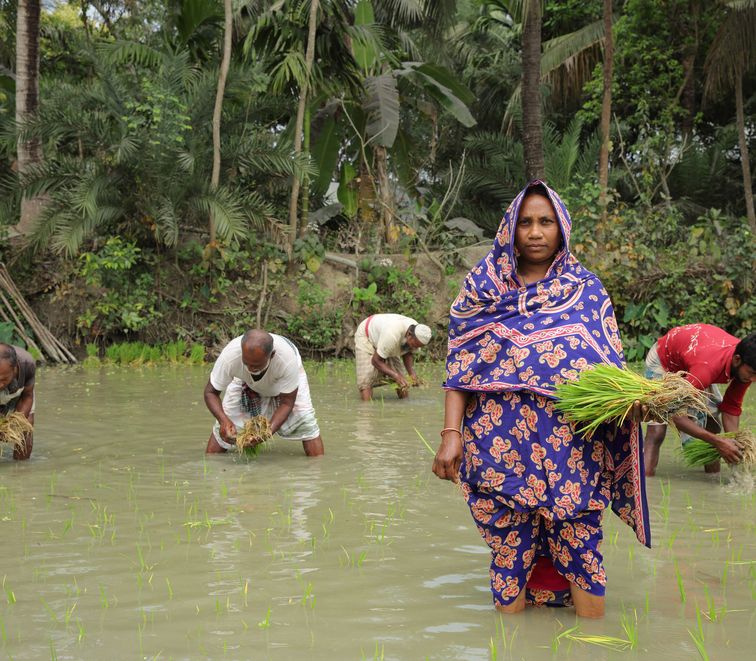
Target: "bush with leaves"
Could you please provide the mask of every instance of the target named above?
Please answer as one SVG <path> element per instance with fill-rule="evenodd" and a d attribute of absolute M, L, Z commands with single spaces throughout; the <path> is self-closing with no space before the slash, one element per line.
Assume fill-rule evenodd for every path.
<path fill-rule="evenodd" d="M 132 333 L 142 330 L 157 320 L 161 315 L 157 308 L 154 279 L 141 258 L 141 250 L 133 242 L 127 242 L 118 236 L 108 239 L 104 246 L 96 251 L 83 253 L 80 257 L 79 275 L 84 279 L 92 302 L 88 309 L 77 318 L 77 327 L 91 337 Z"/>
<path fill-rule="evenodd" d="M 585 185 L 567 191 L 566 196 L 573 218 L 572 250 L 586 266 L 598 274 L 612 298 L 629 360 L 641 359 L 656 340 L 672 327 L 692 323 L 707 323 L 721 327 L 734 335 L 741 336 L 756 329 L 756 237 L 750 232 L 744 219 L 727 216 L 713 208 L 690 221 L 675 205 L 667 204 L 650 207 L 631 207 L 619 202 L 611 207 L 606 224 L 602 224 L 597 185 Z"/>
<path fill-rule="evenodd" d="M 402 269 L 390 264 L 384 264 L 365 259 L 360 262 L 360 284 L 353 289 L 353 306 L 363 315 L 388 312 L 406 315 L 422 322 L 426 319 L 431 307 L 432 297 L 424 292 L 424 287 L 411 267 Z"/>
<path fill-rule="evenodd" d="M 333 351 L 342 331 L 342 323 L 345 311 L 344 306 L 334 305 L 329 299 L 329 291 L 307 277 L 298 281 L 297 304 L 297 311 L 286 320 L 286 331 L 293 340 L 309 348 L 319 351 Z"/>

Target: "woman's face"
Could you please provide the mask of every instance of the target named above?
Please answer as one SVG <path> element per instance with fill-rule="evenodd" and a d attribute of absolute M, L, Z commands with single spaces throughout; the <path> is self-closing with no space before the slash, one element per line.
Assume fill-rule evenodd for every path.
<path fill-rule="evenodd" d="M 515 246 L 518 252 L 518 260 L 521 265 L 550 264 L 561 245 L 562 236 L 555 212 L 550 201 L 541 195 L 536 195 L 527 196 L 521 205 L 515 233 Z"/>

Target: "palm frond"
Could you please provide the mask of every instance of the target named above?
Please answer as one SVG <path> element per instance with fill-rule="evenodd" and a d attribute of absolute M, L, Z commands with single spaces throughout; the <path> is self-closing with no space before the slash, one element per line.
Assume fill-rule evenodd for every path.
<path fill-rule="evenodd" d="M 167 246 L 172 247 L 177 245 L 179 237 L 179 216 L 172 200 L 164 196 L 159 202 L 156 210 L 155 217 L 156 230 L 159 238 Z"/>
<path fill-rule="evenodd" d="M 738 76 L 750 71 L 756 66 L 756 7 L 729 10 L 720 27 L 708 52 L 704 67 L 705 80 L 704 97 L 707 101 L 723 91 L 732 89 L 736 83 Z"/>
<path fill-rule="evenodd" d="M 108 64 L 114 66 L 132 63 L 146 67 L 155 68 L 166 60 L 166 54 L 145 44 L 131 41 L 122 40 L 118 40 L 113 42 L 104 42 L 99 44 L 97 48 L 97 54 L 99 58 Z"/>
<path fill-rule="evenodd" d="M 580 93 L 586 81 L 591 77 L 595 65 L 599 62 L 603 48 L 604 32 L 603 20 L 597 20 L 571 33 L 556 37 L 544 43 L 541 61 L 541 78 L 551 82 L 560 97 L 574 96 Z"/>
<path fill-rule="evenodd" d="M 239 240 L 247 234 L 247 223 L 242 201 L 239 195 L 233 191 L 223 186 L 214 191 L 205 193 L 192 198 L 190 204 L 200 214 L 207 217 L 212 217 L 219 237 L 224 240 Z"/>
<path fill-rule="evenodd" d="M 426 12 L 424 6 L 425 3 L 420 0 L 373 0 L 374 8 L 376 16 L 379 22 L 389 25 L 393 28 L 403 27 L 408 28 L 417 27 L 421 24 Z"/>
<path fill-rule="evenodd" d="M 554 126 L 547 122 L 544 127 L 544 148 L 546 181 L 557 190 L 564 190 L 570 182 L 575 165 L 579 159 L 581 150 L 580 135 L 582 124 L 579 119 L 573 118 L 565 131 L 560 135 Z"/>

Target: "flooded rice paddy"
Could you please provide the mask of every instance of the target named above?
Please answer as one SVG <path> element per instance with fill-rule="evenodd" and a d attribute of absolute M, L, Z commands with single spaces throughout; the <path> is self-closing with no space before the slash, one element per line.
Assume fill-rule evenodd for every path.
<path fill-rule="evenodd" d="M 608 582 L 606 619 L 577 622 L 572 609 L 530 609 L 520 616 L 501 617 L 492 609 L 488 581 L 488 552 L 457 489 L 430 474 L 431 456 L 415 429 L 435 448 L 442 421 L 443 394 L 438 387 L 412 391 L 410 400 L 398 401 L 384 388 L 385 401 L 359 403 L 350 363 L 311 365 L 308 371 L 327 456 L 308 460 L 299 444 L 276 440 L 257 457 L 203 455 L 212 420 L 201 399 L 209 368 L 45 369 L 38 374 L 36 444 L 31 462 L 0 461 L 0 648 L 5 659 L 199 658 L 260 659 L 456 659 L 751 658 L 756 644 L 756 495 L 734 492 L 681 465 L 673 432 L 665 442 L 657 478 L 648 480 L 654 549 L 644 549 L 616 516 L 606 516 L 604 551 Z M 441 382 L 441 367 L 426 367 L 424 377 L 431 383 Z M 755 392 L 749 393 L 747 423 L 754 427 Z"/>

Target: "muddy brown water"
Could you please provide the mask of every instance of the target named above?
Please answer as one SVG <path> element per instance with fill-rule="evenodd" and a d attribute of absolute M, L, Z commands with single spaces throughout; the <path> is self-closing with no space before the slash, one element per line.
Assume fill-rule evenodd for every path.
<path fill-rule="evenodd" d="M 412 391 L 410 400 L 398 401 L 384 388 L 385 399 L 364 405 L 357 400 L 350 363 L 309 365 L 312 392 L 328 453 L 322 459 L 306 459 L 299 444 L 276 440 L 254 460 L 235 455 L 204 457 L 211 421 L 201 397 L 209 369 L 187 367 L 42 369 L 38 377 L 35 446 L 31 462 L 0 461 L 0 576 L 0 647 L 3 657 L 16 659 L 195 658 L 262 659 L 405 659 L 700 658 L 696 638 L 711 659 L 751 659 L 756 645 L 756 495 L 728 489 L 681 465 L 672 433 L 664 446 L 659 473 L 649 484 L 654 549 L 643 549 L 615 516 L 605 518 L 605 563 L 609 581 L 605 620 L 577 622 L 570 609 L 541 609 L 503 618 L 492 610 L 488 581 L 488 553 L 457 490 L 430 474 L 431 457 L 415 428 L 435 447 L 442 421 L 443 393 L 436 387 Z M 637 640 L 636 648 L 623 651 L 601 647 L 583 638 L 590 634 Z M 424 375 L 430 383 L 441 383 L 441 367 L 426 365 Z M 755 423 L 756 393 L 749 393 L 750 425 Z"/>

